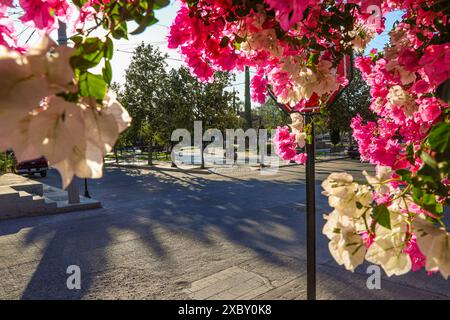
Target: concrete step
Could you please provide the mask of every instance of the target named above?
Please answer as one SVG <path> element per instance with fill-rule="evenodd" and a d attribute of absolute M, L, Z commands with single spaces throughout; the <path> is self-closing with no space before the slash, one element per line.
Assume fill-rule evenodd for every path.
<path fill-rule="evenodd" d="M 33 200 L 33 195 L 27 192 L 23 191 L 18 191 L 19 195 L 19 199 L 22 203 L 29 202 Z"/>
<path fill-rule="evenodd" d="M 0 220 L 3 219 L 14 218 L 26 216 L 30 216 L 42 214 L 47 214 L 56 213 L 58 208 L 57 202 L 47 199 L 43 196 L 35 195 L 30 194 L 24 191 L 18 191 L 17 193 L 18 197 L 6 203 L 0 207 Z"/>
<path fill-rule="evenodd" d="M 88 210 L 101 208 L 101 203 L 97 200 L 80 197 L 80 203 L 76 204 L 69 204 L 67 201 L 67 192 L 58 188 L 52 187 L 27 178 L 12 174 L 0 175 L 0 220 L 5 219 L 46 214 L 51 214 L 75 211 Z"/>
<path fill-rule="evenodd" d="M 0 207 L 4 205 L 6 205 L 10 202 L 15 200 L 19 198 L 19 192 L 16 190 L 8 186 L 0 186 Z"/>
<path fill-rule="evenodd" d="M 26 177 L 10 173 L 0 175 L 0 186 L 7 186 L 14 189 L 18 191 L 24 191 L 29 193 L 43 196 L 43 187 L 42 183 L 30 179 Z"/>

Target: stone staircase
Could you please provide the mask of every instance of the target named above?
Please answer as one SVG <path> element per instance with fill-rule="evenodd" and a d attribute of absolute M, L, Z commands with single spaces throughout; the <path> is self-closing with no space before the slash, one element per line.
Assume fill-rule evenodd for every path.
<path fill-rule="evenodd" d="M 17 217 L 41 214 L 55 213 L 57 209 L 57 203 L 40 195 L 35 194 L 31 194 L 25 191 L 17 190 L 9 186 L 0 186 L 0 219 L 14 218 Z"/>
<path fill-rule="evenodd" d="M 80 203 L 74 204 L 69 204 L 67 200 L 67 192 L 58 188 L 52 187 L 37 181 L 13 174 L 5 174 L 0 176 L 0 220 L 21 217 L 27 217 L 46 214 L 51 214 L 75 211 L 87 210 L 101 208 L 101 203 L 97 200 L 85 198 L 80 196 Z"/>

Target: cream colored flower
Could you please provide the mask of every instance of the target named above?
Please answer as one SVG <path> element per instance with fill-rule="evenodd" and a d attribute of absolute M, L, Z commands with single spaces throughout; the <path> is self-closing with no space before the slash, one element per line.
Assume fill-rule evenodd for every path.
<path fill-rule="evenodd" d="M 389 193 L 393 190 L 390 184 L 386 183 L 392 176 L 393 172 L 391 168 L 387 166 L 381 166 L 377 165 L 376 168 L 376 174 L 377 175 L 373 176 L 366 172 L 368 171 L 363 171 L 363 174 L 370 185 L 374 188 L 377 193 L 382 194 Z"/>
<path fill-rule="evenodd" d="M 306 134 L 307 133 L 303 132 L 304 127 L 303 116 L 299 113 L 292 113 L 291 116 L 292 124 L 288 125 L 291 127 L 292 133 L 294 133 L 296 137 L 296 141 L 299 147 L 302 148 L 306 145 Z"/>
<path fill-rule="evenodd" d="M 450 274 L 450 235 L 445 229 L 437 227 L 424 219 L 418 218 L 413 222 L 416 232 L 417 242 L 420 249 L 426 258 L 426 265 L 425 267 L 427 271 L 439 271 L 443 277 L 447 280 Z"/>
<path fill-rule="evenodd" d="M 412 96 L 400 86 L 397 85 L 390 88 L 387 97 L 389 104 L 401 107 L 404 112 L 406 116 L 411 118 L 418 109 L 418 107 L 414 100 Z"/>
<path fill-rule="evenodd" d="M 27 121 L 32 119 L 27 116 L 39 108 L 44 98 L 58 92 L 72 90 L 76 88 L 73 82 L 74 74 L 69 62 L 73 49 L 66 46 L 58 47 L 45 35 L 39 44 L 24 55 L 20 55 L 13 51 L 0 46 L 0 72 L 3 76 L 0 80 L 0 150 L 17 149 L 20 156 L 28 157 L 36 154 L 30 150 L 29 142 L 25 141 L 27 145 L 22 147 L 17 144 L 24 139 L 23 130 L 27 125 Z M 13 137 L 11 132 L 16 132 L 21 136 Z"/>
<path fill-rule="evenodd" d="M 278 39 L 276 35 L 275 29 L 265 29 L 253 33 L 249 33 L 246 38 L 248 40 L 240 44 L 243 51 L 252 52 L 260 50 L 265 50 L 271 53 L 272 56 L 277 57 L 281 57 L 283 53 L 283 48 L 279 44 Z"/>
<path fill-rule="evenodd" d="M 70 58 L 74 52 L 75 49 L 67 46 L 59 46 L 52 40 L 48 36 L 44 36 L 36 47 L 31 48 L 27 54 L 27 58 L 33 71 L 33 75 L 38 75 L 43 77 L 47 80 L 49 87 L 48 89 L 50 94 L 67 91 L 73 91 L 77 88 L 74 84 L 74 73 L 70 63 Z"/>
<path fill-rule="evenodd" d="M 85 129 L 84 120 L 82 116 L 82 109 L 76 103 L 68 102 L 62 98 L 53 96 L 48 99 L 47 105 L 45 110 L 31 117 L 29 128 L 29 135 L 28 140 L 39 149 L 41 153 L 45 156 L 51 165 L 59 162 L 65 159 L 74 147 L 82 142 Z"/>
<path fill-rule="evenodd" d="M 346 173 L 333 173 L 321 184 L 324 190 L 323 194 L 328 196 L 329 205 L 341 214 L 346 215 L 355 219 L 360 219 L 367 211 L 373 201 L 373 195 L 371 190 L 365 185 L 360 185 L 354 182 L 352 176 Z"/>
<path fill-rule="evenodd" d="M 340 265 L 344 265 L 347 270 L 353 271 L 358 266 L 363 263 L 366 251 L 366 248 L 360 235 L 358 235 L 352 218 L 341 214 L 336 210 L 323 218 L 327 221 L 323 229 L 323 234 L 327 236 L 330 240 L 329 245 L 329 250 L 336 262 Z"/>
<path fill-rule="evenodd" d="M 0 148 L 4 150 L 12 147 L 10 140 L 11 133 L 17 125 L 17 123 L 31 111 L 39 106 L 41 99 L 46 96 L 48 87 L 45 79 L 38 76 L 33 75 L 31 67 L 26 57 L 20 55 L 15 52 L 0 46 L 0 73 L 3 77 L 0 77 Z"/>
<path fill-rule="evenodd" d="M 372 40 L 376 33 L 372 31 L 362 25 L 358 25 L 348 34 L 352 37 L 353 37 L 352 43 L 353 47 L 356 51 L 363 52 L 366 47 L 368 43 Z"/>
<path fill-rule="evenodd" d="M 416 76 L 414 72 L 407 71 L 403 66 L 399 65 L 398 60 L 398 58 L 394 58 L 396 59 L 389 60 L 387 64 L 386 65 L 386 70 L 387 70 L 395 75 L 399 76 L 401 81 L 402 85 L 407 85 L 412 83 L 416 80 Z"/>
<path fill-rule="evenodd" d="M 110 90 L 105 97 L 102 106 L 95 103 L 95 101 L 89 99 L 81 101 L 78 105 L 81 111 L 81 116 L 83 120 L 84 131 L 82 134 L 83 139 L 74 145 L 69 155 L 63 160 L 53 165 L 61 174 L 64 186 L 67 186 L 75 175 L 81 178 L 102 178 L 103 159 L 106 154 L 111 151 L 120 133 L 130 126 L 131 118 L 127 112 L 116 99 L 115 93 Z"/>
<path fill-rule="evenodd" d="M 376 235 L 374 241 L 367 251 L 365 259 L 372 263 L 377 264 L 382 266 L 388 276 L 405 274 L 411 270 L 412 263 L 408 254 L 404 253 L 406 234 L 408 227 L 406 220 L 400 213 L 394 212 L 390 212 L 390 217 L 391 229 L 388 229 L 378 224 L 375 230 Z"/>
<path fill-rule="evenodd" d="M 393 275 L 402 275 L 408 273 L 411 269 L 412 264 L 409 255 L 403 252 L 403 248 L 399 247 L 391 247 L 392 243 L 387 240 L 380 240 L 373 243 L 368 249 L 365 257 L 367 261 L 382 266 L 386 273 L 389 277 Z"/>

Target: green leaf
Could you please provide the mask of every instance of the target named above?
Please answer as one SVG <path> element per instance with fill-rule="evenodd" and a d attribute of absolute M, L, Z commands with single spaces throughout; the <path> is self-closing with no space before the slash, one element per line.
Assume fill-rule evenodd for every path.
<path fill-rule="evenodd" d="M 83 40 L 83 36 L 77 35 L 70 37 L 70 41 L 71 39 L 76 45 L 81 43 Z"/>
<path fill-rule="evenodd" d="M 420 157 L 425 164 L 434 169 L 435 168 L 437 167 L 437 163 L 436 162 L 429 154 L 425 152 L 421 152 Z"/>
<path fill-rule="evenodd" d="M 170 4 L 170 0 L 155 0 L 153 5 L 154 9 L 158 9 L 168 6 Z"/>
<path fill-rule="evenodd" d="M 123 20 L 112 32 L 112 36 L 116 39 L 122 39 L 120 38 L 128 39 L 128 34 L 127 23 L 124 21 Z"/>
<path fill-rule="evenodd" d="M 415 164 L 414 153 L 414 146 L 413 144 L 409 144 L 406 149 L 406 156 L 408 161 L 413 165 Z"/>
<path fill-rule="evenodd" d="M 411 183 L 411 177 L 412 173 L 408 170 L 404 169 L 399 169 L 395 171 L 401 178 L 401 180 L 406 182 Z"/>
<path fill-rule="evenodd" d="M 106 93 L 107 88 L 107 84 L 104 80 L 102 76 L 90 73 L 91 72 L 85 72 L 80 75 L 79 80 L 80 94 L 85 97 L 94 97 L 97 101 L 102 101 Z"/>
<path fill-rule="evenodd" d="M 390 215 L 389 211 L 385 205 L 381 204 L 373 208 L 373 219 L 379 224 L 384 227 L 388 229 L 391 229 L 390 219 Z"/>
<path fill-rule="evenodd" d="M 220 43 L 220 47 L 223 48 L 227 46 L 228 46 L 230 39 L 228 36 L 224 36 L 221 41 Z"/>
<path fill-rule="evenodd" d="M 73 3 L 80 8 L 89 1 L 87 0 L 73 0 Z"/>
<path fill-rule="evenodd" d="M 449 152 L 450 146 L 450 123 L 441 122 L 434 126 L 429 133 L 428 137 L 428 141 L 430 145 L 431 149 L 432 149 L 441 153 L 445 153 Z"/>
<path fill-rule="evenodd" d="M 113 56 L 114 46 L 112 39 L 108 37 L 105 43 L 104 48 L 104 57 L 107 59 L 111 60 Z"/>
<path fill-rule="evenodd" d="M 107 84 L 110 84 L 112 80 L 112 68 L 109 60 L 105 60 L 105 64 L 102 70 L 103 79 L 104 79 Z"/>
<path fill-rule="evenodd" d="M 136 19 L 134 21 L 140 25 L 133 31 L 129 34 L 135 35 L 141 33 L 149 26 L 159 21 L 155 18 L 153 8 L 153 4 L 149 3 L 147 5 L 146 11 L 144 16 L 140 16 Z"/>
<path fill-rule="evenodd" d="M 436 91 L 436 95 L 445 102 L 450 104 L 450 79 L 448 79 L 442 83 L 437 89 Z"/>

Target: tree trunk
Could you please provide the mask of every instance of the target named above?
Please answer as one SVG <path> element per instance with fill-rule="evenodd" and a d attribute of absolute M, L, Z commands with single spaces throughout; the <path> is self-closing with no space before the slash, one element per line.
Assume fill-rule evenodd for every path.
<path fill-rule="evenodd" d="M 119 164 L 118 154 L 117 149 L 118 148 L 114 147 L 114 151 L 115 159 L 116 164 Z"/>
<path fill-rule="evenodd" d="M 245 97 L 244 110 L 244 114 L 246 122 L 246 129 L 252 128 L 252 124 L 251 103 L 250 82 L 250 74 L 249 67 L 245 67 Z"/>
<path fill-rule="evenodd" d="M 204 153 L 204 145 L 202 142 L 201 147 L 200 153 L 201 155 L 201 169 L 205 169 Z"/>
<path fill-rule="evenodd" d="M 153 138 L 150 138 L 148 146 L 148 165 L 153 165 L 153 148 L 152 150 L 153 142 Z"/>

